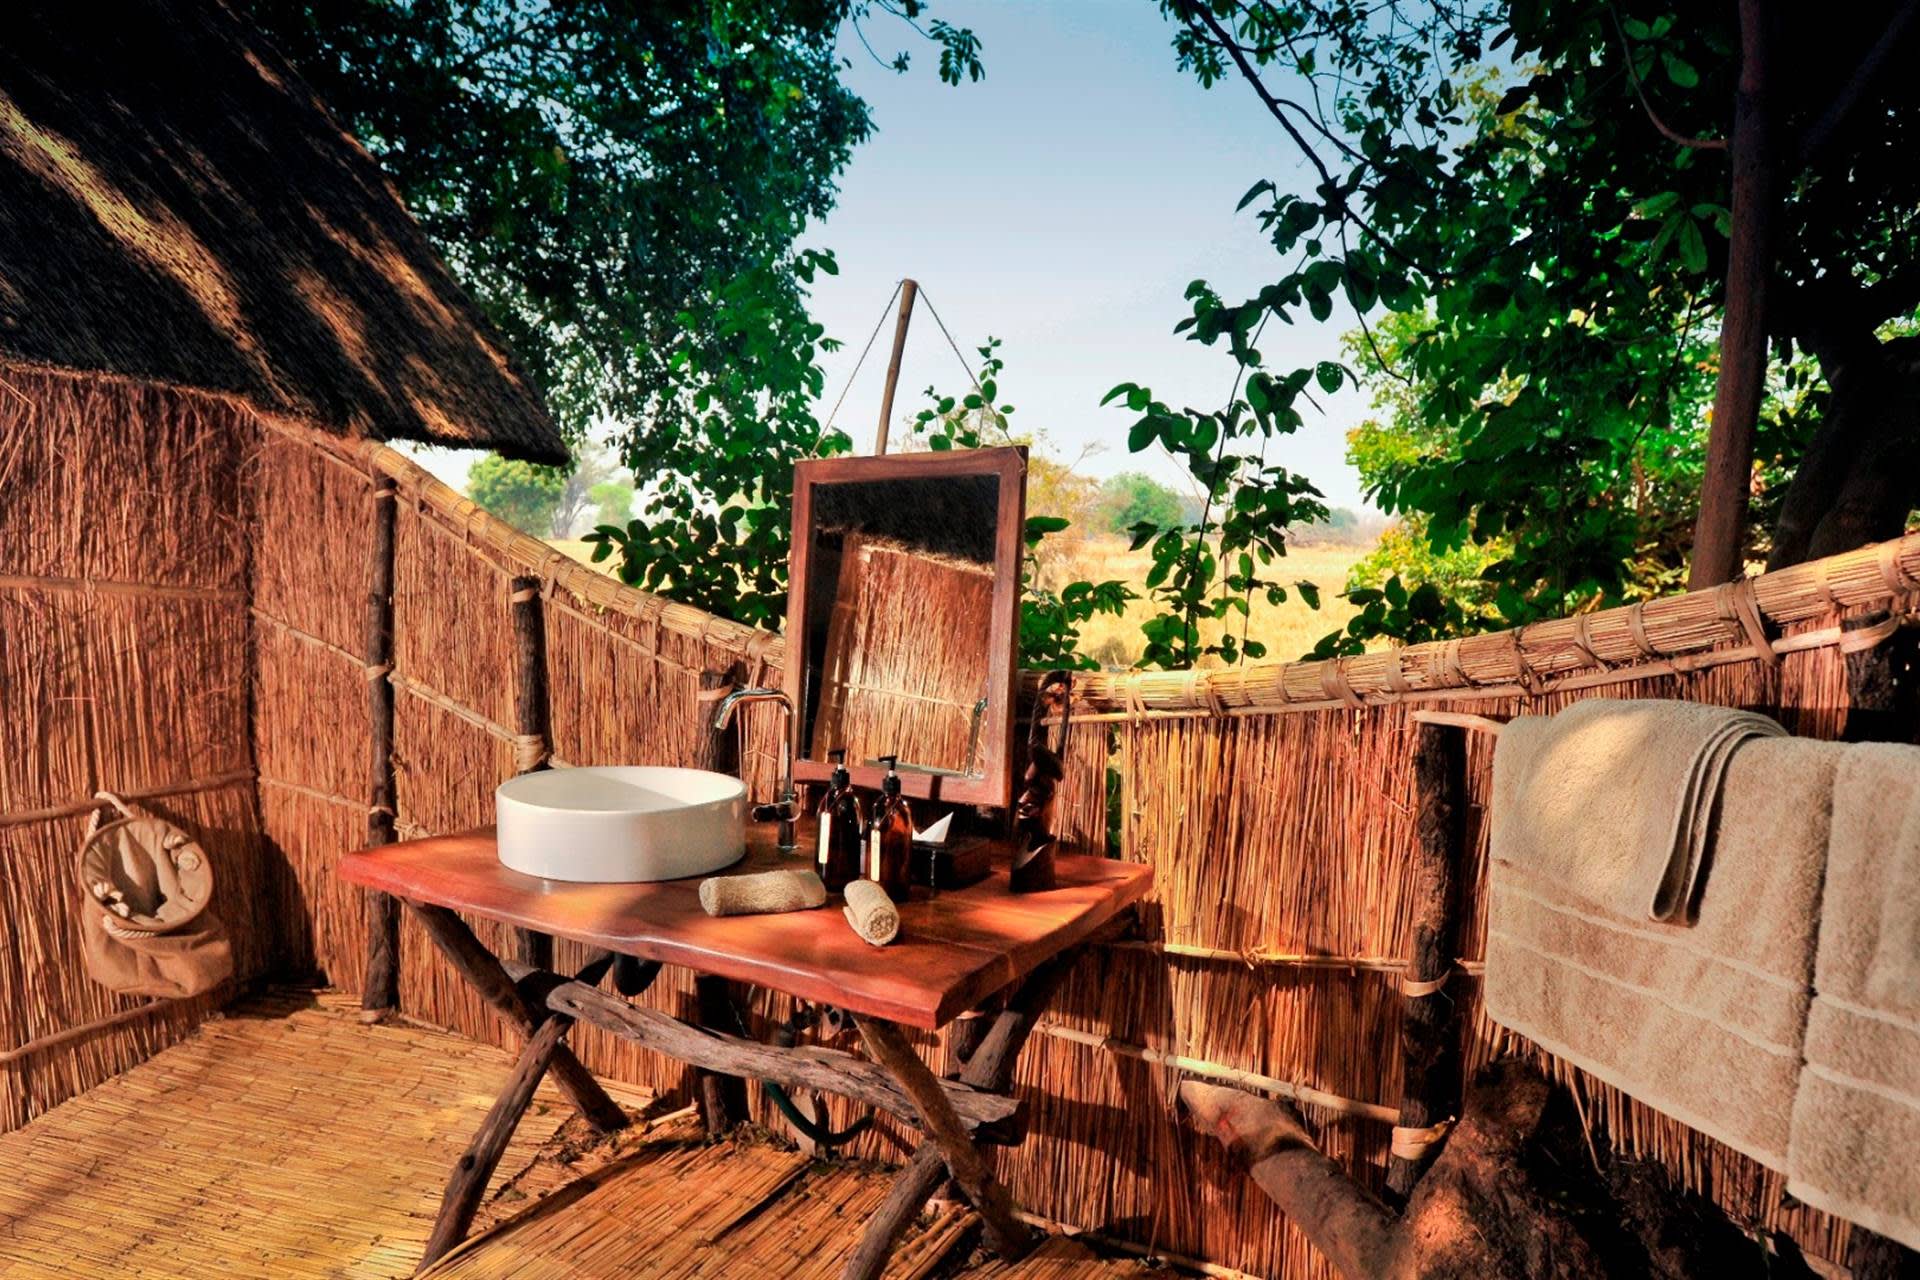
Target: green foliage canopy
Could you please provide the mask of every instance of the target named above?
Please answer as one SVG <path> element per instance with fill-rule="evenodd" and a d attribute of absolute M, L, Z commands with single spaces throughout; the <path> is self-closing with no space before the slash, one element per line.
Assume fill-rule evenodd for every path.
<path fill-rule="evenodd" d="M 468 495 L 483 508 L 524 532 L 540 537 L 550 537 L 554 517 L 567 490 L 568 472 L 562 468 L 539 465 L 490 454 L 475 462 L 468 474 Z"/>

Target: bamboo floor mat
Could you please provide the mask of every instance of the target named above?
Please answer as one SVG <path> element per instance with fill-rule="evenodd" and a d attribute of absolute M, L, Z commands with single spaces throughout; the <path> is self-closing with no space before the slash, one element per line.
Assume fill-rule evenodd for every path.
<path fill-rule="evenodd" d="M 362 1025 L 352 997 L 303 995 L 247 1002 L 185 1041 L 0 1138 L 0 1275 L 12 1280 L 175 1280 L 182 1277 L 387 1278 L 409 1275 L 424 1245 L 448 1173 L 483 1118 L 512 1064 L 505 1052 L 442 1032 L 406 1025 Z M 526 1167 L 570 1112 L 548 1084 L 541 1090 L 501 1163 L 501 1178 Z M 638 1108 L 647 1095 L 615 1091 L 617 1101 Z"/>
<path fill-rule="evenodd" d="M 401 1280 L 416 1266 L 448 1175 L 512 1065 L 507 1053 L 445 1032 L 405 1024 L 363 1025 L 351 996 L 302 994 L 250 1000 L 181 1043 L 0 1139 L 0 1276 L 10 1280 L 170 1280 L 188 1277 Z M 468 1241 L 428 1273 L 437 1280 L 699 1280 L 768 1276 L 833 1280 L 891 1183 L 888 1169 L 819 1161 L 753 1135 L 707 1144 L 689 1108 L 597 1141 L 546 1083 L 513 1139 Z M 1053 1238 L 1016 1265 L 970 1257 L 975 1215 L 954 1206 L 924 1214 L 895 1250 L 887 1280 L 1118 1280 L 1150 1274 L 1139 1262 L 1106 1260 L 1066 1238 Z M 638 1112 L 651 1101 L 645 1093 L 608 1084 L 617 1101 Z"/>

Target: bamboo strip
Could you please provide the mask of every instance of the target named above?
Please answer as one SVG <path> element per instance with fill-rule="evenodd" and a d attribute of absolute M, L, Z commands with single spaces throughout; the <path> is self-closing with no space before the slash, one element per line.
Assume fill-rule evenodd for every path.
<path fill-rule="evenodd" d="M 396 689 L 442 710 L 511 746 L 515 744 L 519 736 L 514 731 L 451 697 L 427 686 L 416 678 L 407 677 L 396 671 L 387 673 L 386 678 Z M 567 762 L 556 757 L 549 757 L 549 762 L 556 767 L 569 767 Z"/>
<path fill-rule="evenodd" d="M 259 785 L 282 790 L 322 802 L 344 807 L 365 816 L 372 808 L 365 800 L 356 800 L 289 781 L 261 775 L 255 778 Z"/>
<path fill-rule="evenodd" d="M 0 589 L 29 592 L 46 591 L 91 596 L 97 594 L 139 598 L 243 601 L 248 595 L 243 589 L 186 585 L 173 585 L 99 579 L 9 574 L 0 576 Z"/>
<path fill-rule="evenodd" d="M 155 999 L 146 1003 L 110 1014 L 24 1043 L 0 1052 L 0 1067 L 144 1017 L 161 1010 L 185 1003 L 186 999 Z M 215 999 L 231 989 L 230 984 L 222 984 L 221 990 L 214 992 Z"/>
<path fill-rule="evenodd" d="M 1125 1042 L 1114 1037 L 1081 1031 L 1043 1020 L 1034 1027 L 1037 1033 L 1050 1038 L 1100 1049 L 1115 1055 L 1173 1068 L 1191 1074 L 1224 1081 L 1336 1113 L 1363 1117 L 1392 1124 L 1399 1116 L 1396 1108 L 1340 1096 L 1302 1084 L 1277 1079 L 1258 1073 Z"/>
<path fill-rule="evenodd" d="M 121 798 L 129 800 L 148 800 L 213 790 L 254 780 L 255 774 L 251 769 L 240 769 L 209 777 L 151 787 L 116 792 Z M 43 808 L 0 815 L 0 826 L 9 826 L 81 816 L 101 807 L 102 802 L 95 797 Z"/>
<path fill-rule="evenodd" d="M 364 659 L 346 648 L 296 627 L 289 622 L 256 606 L 250 608 L 249 613 L 255 620 L 264 622 L 301 643 L 328 653 L 350 663 L 357 669 L 363 669 L 365 665 Z"/>

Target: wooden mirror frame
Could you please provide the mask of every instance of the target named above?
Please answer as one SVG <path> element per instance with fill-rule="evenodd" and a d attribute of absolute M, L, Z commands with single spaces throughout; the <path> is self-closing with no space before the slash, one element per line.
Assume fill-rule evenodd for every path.
<path fill-rule="evenodd" d="M 791 721 L 792 776 L 796 782 L 827 782 L 834 766 L 806 755 L 812 744 L 803 741 L 806 716 L 803 679 L 808 658 L 804 623 L 809 605 L 808 585 L 813 538 L 813 490 L 817 485 L 986 475 L 997 480 L 994 579 L 988 627 L 988 705 L 981 723 L 980 776 L 965 777 L 900 770 L 902 792 L 912 798 L 953 804 L 1007 807 L 1013 796 L 1012 757 L 1020 590 L 1024 556 L 1026 447 L 1008 446 L 968 450 L 803 460 L 795 464 L 786 641 L 785 688 L 795 707 Z M 878 791 L 886 772 L 881 766 L 848 763 L 853 785 Z"/>

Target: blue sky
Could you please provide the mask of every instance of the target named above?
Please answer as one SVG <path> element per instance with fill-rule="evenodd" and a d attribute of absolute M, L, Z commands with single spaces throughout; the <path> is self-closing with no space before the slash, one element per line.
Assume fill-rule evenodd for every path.
<path fill-rule="evenodd" d="M 827 359 L 827 406 L 837 396 L 897 279 L 910 274 L 922 283 L 968 358 L 989 333 L 1004 339 L 1003 397 L 1016 405 L 1015 431 L 1043 431 L 1055 452 L 1072 459 L 1086 444 L 1104 446 L 1081 466 L 1092 476 L 1139 468 L 1175 482 L 1183 472 L 1170 458 L 1126 453 L 1127 412 L 1097 402 L 1116 382 L 1137 380 L 1170 404 L 1218 408 L 1231 386 L 1235 368 L 1224 352 L 1173 335 L 1189 280 L 1206 278 L 1233 298 L 1277 277 L 1279 264 L 1250 215 L 1233 212 L 1247 188 L 1263 177 L 1304 191 L 1312 185 L 1300 160 L 1244 83 L 1232 79 L 1208 91 L 1174 66 L 1170 26 L 1150 0 L 936 0 L 932 13 L 981 36 L 986 77 L 956 88 L 938 82 L 932 50 L 884 15 L 868 21 L 869 40 L 883 57 L 908 47 L 915 63 L 905 76 L 878 65 L 849 32 L 842 40 L 850 84 L 871 106 L 878 133 L 851 159 L 836 208 L 809 240 L 836 253 L 842 273 L 818 284 L 813 313 L 847 348 Z M 1269 455 L 1310 476 L 1337 505 L 1360 506 L 1359 482 L 1344 462 L 1344 431 L 1366 410 L 1364 397 L 1350 391 L 1327 400 L 1325 417 L 1307 407 L 1305 428 Z M 917 409 L 930 382 L 949 392 L 965 387 L 964 374 L 923 307 L 913 322 L 896 411 Z M 1338 339 L 1352 318 L 1338 311 L 1328 323 L 1269 324 L 1260 349 L 1275 368 L 1338 356 Z M 891 330 L 889 321 L 837 418 L 863 452 L 871 447 Z"/>
<path fill-rule="evenodd" d="M 1139 381 L 1171 405 L 1219 408 L 1236 372 L 1226 353 L 1173 335 L 1189 280 L 1205 278 L 1234 300 L 1281 273 L 1251 214 L 1235 214 L 1237 200 L 1260 178 L 1307 191 L 1310 174 L 1249 90 L 1237 79 L 1207 90 L 1174 66 L 1170 25 L 1149 0 L 935 0 L 932 13 L 981 37 L 986 78 L 954 88 L 938 81 L 937 49 L 885 14 L 868 20 L 868 39 L 883 58 L 907 48 L 914 63 L 905 75 L 878 64 L 849 29 L 842 38 L 849 84 L 870 104 L 877 129 L 843 173 L 836 207 L 805 241 L 835 251 L 841 274 L 816 282 L 812 312 L 845 347 L 827 357 L 824 416 L 842 389 L 898 278 L 916 277 L 969 359 L 990 334 L 1003 339 L 1002 399 L 1015 404 L 1014 431 L 1043 434 L 1045 448 L 1070 461 L 1092 446 L 1079 469 L 1095 477 L 1137 469 L 1184 487 L 1184 469 L 1164 454 L 1131 455 L 1126 451 L 1127 412 L 1098 402 L 1116 382 Z M 1344 431 L 1365 412 L 1365 397 L 1348 389 L 1304 410 L 1306 425 L 1268 455 L 1315 480 L 1333 505 L 1362 506 L 1358 480 L 1344 461 Z M 916 313 L 903 366 L 895 420 L 922 407 L 926 386 L 964 390 L 967 378 L 924 305 Z M 1269 324 L 1260 346 L 1271 367 L 1283 370 L 1339 354 L 1339 335 L 1354 323 L 1339 307 L 1329 323 Z M 891 333 L 890 317 L 836 418 L 863 453 L 871 449 Z M 424 462 L 452 483 L 462 485 L 468 456 L 423 449 Z"/>

